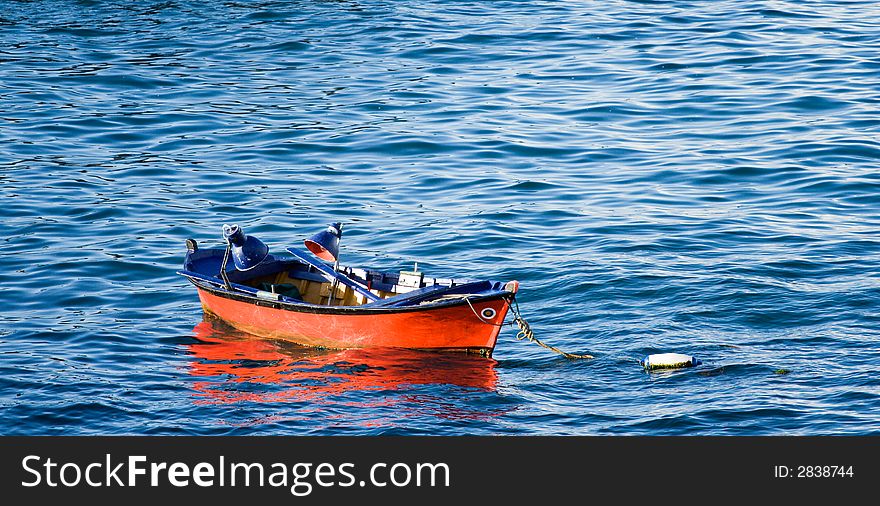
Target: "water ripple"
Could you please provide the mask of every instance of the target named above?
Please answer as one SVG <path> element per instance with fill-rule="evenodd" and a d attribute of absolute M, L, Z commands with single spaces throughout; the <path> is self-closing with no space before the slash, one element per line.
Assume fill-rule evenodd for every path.
<path fill-rule="evenodd" d="M 0 2 L 0 196 L 4 206 L 0 340 L 0 394 L 5 434 L 877 434 L 877 389 L 880 217 L 877 10 L 872 2 L 609 2 L 316 2 Z M 176 276 L 188 237 L 218 245 L 220 224 L 236 221 L 280 251 L 336 219 L 346 221 L 345 262 L 395 270 L 418 264 L 436 276 L 519 279 L 521 308 L 541 337 L 564 349 L 597 355 L 592 362 L 571 362 L 515 340 L 505 328 L 493 360 L 414 354 L 327 353 L 254 338 L 202 319 L 193 289 Z M 636 360 L 664 350 L 696 354 L 704 364 L 694 369 L 646 374 Z"/>

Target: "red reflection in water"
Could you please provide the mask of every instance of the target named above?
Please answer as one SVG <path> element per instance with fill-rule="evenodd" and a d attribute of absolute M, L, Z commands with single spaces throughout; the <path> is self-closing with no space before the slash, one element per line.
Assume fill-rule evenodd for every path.
<path fill-rule="evenodd" d="M 191 375 L 207 379 L 195 382 L 194 387 L 200 394 L 200 403 L 277 402 L 308 402 L 316 404 L 315 411 L 331 402 L 334 406 L 379 407 L 407 403 L 413 416 L 428 404 L 433 404 L 432 415 L 459 418 L 482 418 L 493 415 L 467 406 L 461 407 L 460 394 L 456 403 L 435 395 L 412 394 L 406 391 L 410 385 L 448 385 L 494 392 L 498 381 L 494 360 L 476 356 L 393 349 L 320 350 L 252 336 L 230 328 L 221 322 L 207 319 L 193 329 L 197 341 L 186 346 L 193 357 L 189 370 Z M 367 391 L 393 391 L 396 395 L 382 396 L 373 400 L 348 401 L 352 394 Z"/>

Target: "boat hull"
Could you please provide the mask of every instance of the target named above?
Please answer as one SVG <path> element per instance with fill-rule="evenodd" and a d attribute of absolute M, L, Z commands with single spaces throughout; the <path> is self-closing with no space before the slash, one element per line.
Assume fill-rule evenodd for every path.
<path fill-rule="evenodd" d="M 267 304 L 256 304 L 251 301 L 226 296 L 198 287 L 198 293 L 205 313 L 214 316 L 247 333 L 268 338 L 285 340 L 304 345 L 337 349 L 358 348 L 389 347 L 425 350 L 471 352 L 490 357 L 509 307 L 510 295 L 434 307 L 420 307 L 400 309 L 334 311 L 332 307 L 321 311 Z"/>

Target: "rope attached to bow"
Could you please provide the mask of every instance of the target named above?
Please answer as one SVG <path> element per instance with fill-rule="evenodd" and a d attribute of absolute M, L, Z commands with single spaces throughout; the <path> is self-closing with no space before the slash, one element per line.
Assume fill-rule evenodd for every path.
<path fill-rule="evenodd" d="M 504 299 L 514 317 L 514 322 L 520 329 L 516 336 L 516 340 L 527 340 L 561 355 L 568 359 L 590 359 L 595 358 L 591 355 L 587 354 L 575 354 L 566 352 L 545 343 L 534 336 L 534 333 L 527 321 L 521 315 L 515 295 L 512 299 L 513 305 L 508 299 Z M 471 303 L 468 297 L 464 296 L 464 300 L 467 302 L 475 316 L 484 323 L 495 326 L 502 326 L 503 324 L 496 324 L 484 318 L 478 313 Z"/>
<path fill-rule="evenodd" d="M 536 338 L 530 326 L 522 316 L 519 310 L 518 303 L 514 296 L 512 306 L 509 301 L 507 302 L 510 309 L 514 316 L 514 321 L 520 329 L 516 336 L 516 340 L 527 340 L 561 355 L 568 359 L 590 359 L 595 358 L 591 355 L 587 354 L 575 354 L 566 352 L 547 344 Z"/>

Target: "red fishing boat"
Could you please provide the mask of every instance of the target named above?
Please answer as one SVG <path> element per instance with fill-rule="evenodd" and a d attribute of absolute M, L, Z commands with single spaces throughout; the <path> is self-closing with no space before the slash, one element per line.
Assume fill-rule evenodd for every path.
<path fill-rule="evenodd" d="M 417 271 L 384 272 L 338 265 L 338 256 L 342 225 L 335 223 L 304 242 L 311 254 L 292 248 L 287 249 L 288 255 L 270 255 L 266 245 L 237 226 L 223 226 L 226 248 L 201 249 L 193 238 L 188 240 L 183 270 L 177 271 L 195 285 L 205 313 L 214 316 L 247 333 L 269 338 L 286 340 L 304 345 L 336 349 L 390 347 L 422 350 L 459 351 L 491 356 L 499 333 L 519 286 L 517 281 L 464 280 L 431 278 Z"/>

